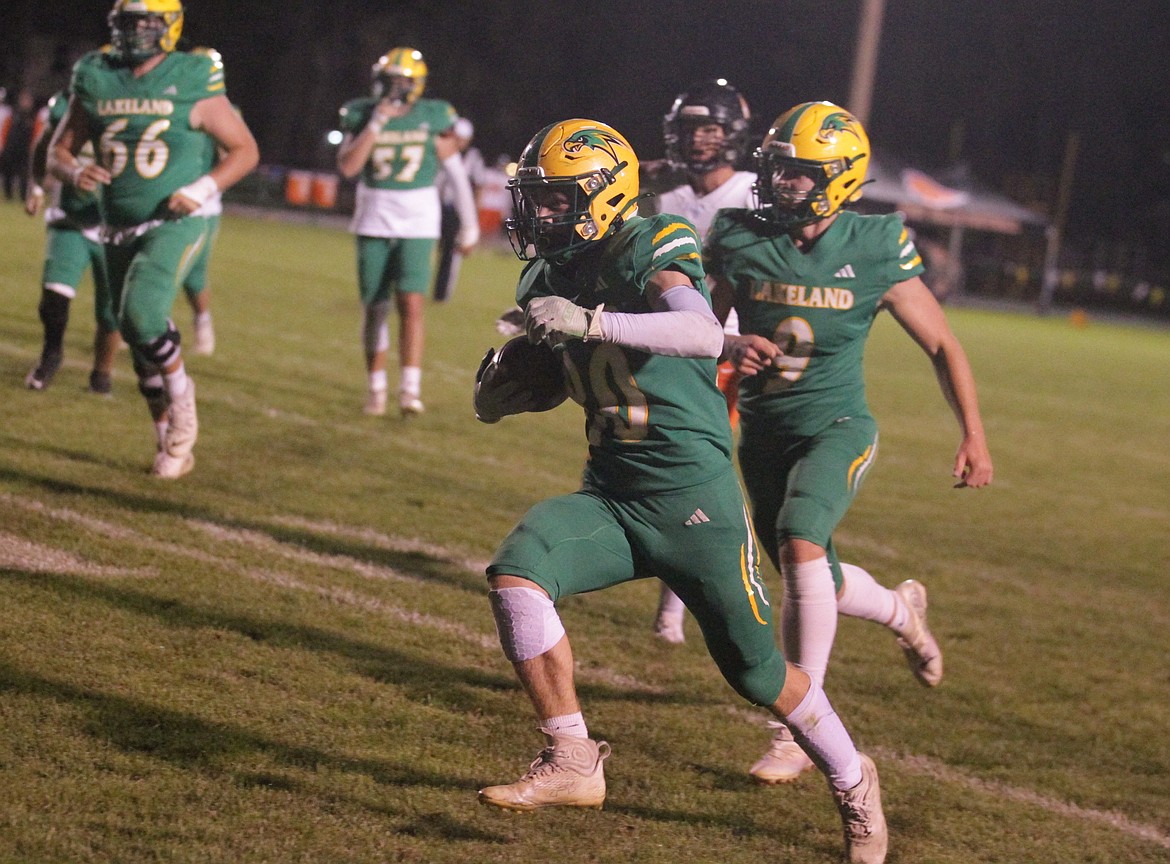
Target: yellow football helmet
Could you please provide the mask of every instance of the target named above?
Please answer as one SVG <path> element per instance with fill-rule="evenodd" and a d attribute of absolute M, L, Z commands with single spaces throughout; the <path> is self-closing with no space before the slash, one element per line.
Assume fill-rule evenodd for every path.
<path fill-rule="evenodd" d="M 830 216 L 846 204 L 858 200 L 861 196 L 871 153 L 868 137 L 860 122 L 848 111 L 831 102 L 803 102 L 776 118 L 755 156 L 758 179 L 755 184 L 757 216 L 785 227 L 793 227 Z M 795 192 L 776 182 L 782 173 L 802 173 L 812 178 L 815 184 L 809 192 Z"/>
<path fill-rule="evenodd" d="M 427 73 L 427 66 L 420 51 L 408 47 L 397 47 L 392 49 L 378 59 L 372 68 L 372 94 L 375 99 L 383 99 L 410 104 L 416 101 L 422 94 L 425 88 Z"/>
<path fill-rule="evenodd" d="M 158 54 L 174 51 L 183 29 L 184 11 L 181 0 L 116 0 L 108 16 L 111 33 L 112 53 L 124 62 L 133 65 L 138 65 Z"/>
<path fill-rule="evenodd" d="M 636 155 L 624 137 L 610 126 L 589 119 L 571 119 L 550 124 L 535 135 L 522 152 L 514 176 L 507 184 L 513 199 L 514 215 L 505 222 L 515 251 L 520 259 L 543 258 L 563 261 L 584 245 L 602 239 L 628 215 L 635 215 L 639 193 L 639 163 Z M 547 213 L 548 203 L 560 193 L 562 212 Z"/>

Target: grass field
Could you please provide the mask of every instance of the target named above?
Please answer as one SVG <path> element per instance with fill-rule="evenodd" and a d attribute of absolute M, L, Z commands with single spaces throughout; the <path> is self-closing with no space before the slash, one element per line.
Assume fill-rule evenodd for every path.
<path fill-rule="evenodd" d="M 511 253 L 485 251 L 468 260 L 454 301 L 430 308 L 423 417 L 366 418 L 350 237 L 327 227 L 226 218 L 212 268 L 219 350 L 187 362 L 199 385 L 201 432 L 195 472 L 175 484 L 148 477 L 154 436 L 123 353 L 110 400 L 83 393 L 93 329 L 88 282 L 74 308 L 63 369 L 49 391 L 28 393 L 21 381 L 39 349 L 38 286 L 43 227 L 10 203 L 0 205 L 0 617 L 0 862 L 38 862 L 827 862 L 840 857 L 840 824 L 822 779 L 809 775 L 793 787 L 755 788 L 745 772 L 769 740 L 763 712 L 742 704 L 716 674 L 690 621 L 685 646 L 665 646 L 650 634 L 658 587 L 645 581 L 562 603 L 590 731 L 612 743 L 605 810 L 506 815 L 476 805 L 479 786 L 518 778 L 540 747 L 528 706 L 496 644 L 481 571 L 495 544 L 533 501 L 575 488 L 584 449 L 579 411 L 571 407 L 482 426 L 470 411 L 470 382 L 520 268 Z M 992 488 L 954 491 L 948 473 L 958 434 L 923 355 L 887 317 L 877 323 L 869 348 L 870 399 L 882 430 L 882 455 L 838 536 L 843 555 L 889 584 L 913 575 L 931 588 L 933 626 L 946 651 L 947 677 L 935 692 L 915 685 L 890 634 L 876 626 L 843 620 L 827 685 L 841 716 L 881 769 L 893 864 L 1170 861 L 1170 332 L 956 308 L 949 314 L 975 365 L 997 471 Z"/>

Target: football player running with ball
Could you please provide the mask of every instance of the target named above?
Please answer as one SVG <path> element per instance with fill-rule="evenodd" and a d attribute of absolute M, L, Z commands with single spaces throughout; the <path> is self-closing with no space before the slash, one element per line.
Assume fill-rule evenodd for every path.
<path fill-rule="evenodd" d="M 183 8 L 179 0 L 117 0 L 110 13 L 111 45 L 85 55 L 74 68 L 69 107 L 50 144 L 49 170 L 61 181 L 87 193 L 101 187 L 105 246 L 114 309 L 118 310 L 120 332 L 131 349 L 138 380 L 157 430 L 158 446 L 151 473 L 161 478 L 175 479 L 192 470 L 198 429 L 194 381 L 187 376 L 180 348 L 180 334 L 169 316 L 178 290 L 194 259 L 209 240 L 205 206 L 215 195 L 245 177 L 259 161 L 255 140 L 225 95 L 224 67 L 213 52 L 187 53 L 174 50 L 183 26 Z M 206 137 L 210 136 L 224 156 L 212 170 L 205 170 Z M 88 141 L 99 154 L 94 164 L 77 158 Z"/>
<path fill-rule="evenodd" d="M 756 154 L 758 206 L 720 212 L 707 239 L 705 262 L 717 311 L 737 309 L 741 336 L 726 336 L 726 353 L 741 373 L 739 461 L 757 535 L 785 581 L 781 633 L 786 657 L 816 682 L 823 682 L 836 631 L 838 613 L 882 623 L 894 632 L 915 676 L 925 686 L 936 686 L 943 675 L 942 654 L 926 623 L 927 590 L 914 579 L 887 590 L 861 567 L 839 563 L 830 536 L 848 509 L 877 453 L 877 427 L 866 402 L 862 361 L 865 343 L 876 315 L 886 309 L 930 357 L 944 396 L 958 419 L 962 436 L 952 468 L 959 487 L 978 488 L 991 483 L 993 473 L 971 368 L 937 301 L 922 280 L 923 264 L 899 215 L 861 216 L 841 208 L 860 197 L 870 156 L 868 137 L 858 120 L 845 110 L 825 101 L 798 105 L 777 118 Z M 816 761 L 796 730 L 778 723 L 770 749 L 750 770 L 755 779 L 768 784 L 793 781 Z"/>
<path fill-rule="evenodd" d="M 454 128 L 457 118 L 454 108 L 443 100 L 422 98 L 428 69 L 419 50 L 397 46 L 373 64 L 373 96 L 351 100 L 340 110 L 340 126 L 345 135 L 338 151 L 338 167 L 344 178 L 360 177 L 350 231 L 356 235 L 359 288 L 363 311 L 362 335 L 367 371 L 368 394 L 364 413 L 377 416 L 385 414 L 387 399 L 387 357 L 390 343 L 387 322 L 392 294 L 399 314 L 399 407 L 403 416 L 422 413 L 421 368 L 424 346 L 424 303 L 431 284 L 433 252 L 440 234 L 441 206 L 436 181 L 440 163 L 449 177 L 461 223 L 456 242 L 461 255 L 468 255 L 480 238 L 476 205 Z"/>
<path fill-rule="evenodd" d="M 776 644 L 769 597 L 759 573 L 755 543 L 732 460 L 727 407 L 714 378 L 724 334 L 709 302 L 697 233 L 688 220 L 672 215 L 638 216 L 638 158 L 618 131 L 592 120 L 574 119 L 548 125 L 528 143 L 510 185 L 516 214 L 507 224 L 518 256 L 527 262 L 516 289 L 528 337 L 559 352 L 567 394 L 584 408 L 589 452 L 581 490 L 536 504 L 503 541 L 488 568 L 490 603 L 503 648 L 533 705 L 546 745 L 520 780 L 479 790 L 481 803 L 515 811 L 555 806 L 601 807 L 607 794 L 602 761 L 610 754 L 608 743 L 591 740 L 573 682 L 573 654 L 555 605 L 560 598 L 651 576 L 661 578 L 680 596 L 697 619 L 712 658 L 735 692 L 786 721 L 827 777 L 844 824 L 848 861 L 884 861 L 888 837 L 873 760 L 859 753 L 818 682 L 786 662 Z M 478 417 L 488 422 L 532 408 L 529 391 L 517 388 L 490 356 L 479 373 L 474 400 Z"/>

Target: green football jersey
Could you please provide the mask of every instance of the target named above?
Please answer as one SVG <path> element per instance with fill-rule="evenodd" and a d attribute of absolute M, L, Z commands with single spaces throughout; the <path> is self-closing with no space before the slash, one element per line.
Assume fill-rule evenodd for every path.
<path fill-rule="evenodd" d="M 55 200 L 50 204 L 46 214 L 47 221 L 56 227 L 75 228 L 84 228 L 98 225 L 102 222 L 99 205 L 99 192 L 83 192 L 69 183 L 56 184 Z M 51 97 L 47 105 L 47 125 L 44 132 L 44 141 L 49 140 L 66 113 L 69 97 L 67 91 L 60 91 Z M 93 146 L 87 142 L 79 154 L 79 162 L 94 162 Z"/>
<path fill-rule="evenodd" d="M 763 335 L 778 344 L 784 353 L 768 371 L 741 380 L 739 408 L 745 431 L 755 425 L 779 435 L 813 436 L 841 417 L 868 415 L 863 372 L 864 348 L 882 297 L 893 285 L 924 273 L 921 259 L 899 215 L 862 216 L 848 211 L 841 213 L 807 254 L 798 249 L 790 237 L 762 223 L 746 210 L 723 210 L 717 216 L 703 253 L 707 272 L 731 282 L 741 333 Z"/>
<path fill-rule="evenodd" d="M 585 484 L 618 498 L 683 488 L 712 479 L 730 468 L 731 438 L 725 400 L 716 387 L 716 360 L 668 357 L 611 344 L 573 340 L 563 349 L 570 397 L 585 409 L 589 457 L 585 470 Z M 688 276 L 709 304 L 710 296 L 705 283 L 698 237 L 691 223 L 674 215 L 629 218 L 606 240 L 575 255 L 567 265 L 554 265 L 541 259 L 530 262 L 521 274 L 516 299 L 522 308 L 538 296 L 558 295 L 591 309 L 603 303 L 607 312 L 650 313 L 644 292 L 650 276 L 671 266 Z"/>
<path fill-rule="evenodd" d="M 75 67 L 71 89 L 95 130 L 94 144 L 105 167 L 114 175 L 105 191 L 102 204 L 107 224 L 118 227 L 137 225 L 154 218 L 168 218 L 166 203 L 172 193 L 207 173 L 207 134 L 190 126 L 190 114 L 196 102 L 225 93 L 224 69 L 215 52 L 169 52 L 158 66 L 140 78 L 135 78 L 130 68 L 118 65 L 104 49 L 86 54 Z"/>
<path fill-rule="evenodd" d="M 435 184 L 439 163 L 435 145 L 435 137 L 450 128 L 458 118 L 454 108 L 446 101 L 434 99 L 418 99 L 405 115 L 388 120 L 377 134 L 377 142 L 361 174 L 361 182 L 371 188 L 400 190 L 430 187 Z M 342 131 L 357 136 L 371 119 L 377 101 L 369 96 L 348 101 L 340 110 L 339 123 Z"/>

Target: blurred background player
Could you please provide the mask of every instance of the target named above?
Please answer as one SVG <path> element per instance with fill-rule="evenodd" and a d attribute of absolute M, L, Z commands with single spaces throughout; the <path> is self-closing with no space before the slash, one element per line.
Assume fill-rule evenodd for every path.
<path fill-rule="evenodd" d="M 992 468 L 970 366 L 938 303 L 920 277 L 923 263 L 899 215 L 861 216 L 841 208 L 860 197 L 870 159 L 869 137 L 854 115 L 831 103 L 810 101 L 779 115 L 756 153 L 758 203 L 754 209 L 721 211 L 708 236 L 705 257 L 717 314 L 735 306 L 743 336 L 725 335 L 725 352 L 741 374 L 739 464 L 752 509 L 755 531 L 784 581 L 781 632 L 785 655 L 816 682 L 823 682 L 840 613 L 881 623 L 894 632 L 914 675 L 924 686 L 937 686 L 943 674 L 942 652 L 927 625 L 927 589 L 913 579 L 888 590 L 860 567 L 839 562 L 831 539 L 877 455 L 877 426 L 866 401 L 863 362 L 865 344 L 877 313 L 887 310 L 930 358 L 945 399 L 954 411 L 963 435 L 951 469 L 959 487 L 981 488 L 992 481 Z M 771 747 L 749 771 L 761 783 L 793 781 L 813 764 L 787 727 L 778 722 Z"/>
<path fill-rule="evenodd" d="M 458 242 L 462 221 L 457 203 L 456 189 L 445 168 L 440 167 L 436 180 L 441 202 L 441 222 L 437 264 L 432 295 L 435 301 L 444 302 L 451 298 L 460 272 L 462 257 Z M 478 148 L 472 146 L 474 127 L 470 120 L 460 116 L 453 127 L 453 132 L 458 144 L 464 166 L 473 194 L 473 199 L 478 199 L 479 188 L 486 169 L 483 157 Z"/>
<path fill-rule="evenodd" d="M 461 254 L 468 254 L 480 238 L 474 199 L 453 128 L 458 115 L 447 101 L 420 98 L 426 86 L 427 67 L 420 52 L 408 47 L 392 48 L 374 64 L 372 95 L 347 102 L 340 110 L 340 129 L 345 133 L 338 152 L 338 168 L 344 178 L 360 177 L 350 229 L 356 236 L 359 287 L 363 311 L 362 337 L 368 376 L 367 414 L 382 415 L 386 410 L 388 384 L 386 364 L 390 341 L 387 323 L 391 295 L 396 301 L 399 318 L 399 409 L 404 416 L 422 413 L 421 368 L 424 346 L 424 301 L 431 284 L 432 258 L 440 230 L 440 204 L 435 182 L 440 163 L 449 174 L 462 223 L 457 243 Z"/>
<path fill-rule="evenodd" d="M 613 128 L 584 118 L 549 124 L 523 150 L 512 186 L 516 214 L 509 224 L 518 256 L 527 262 L 516 288 L 529 340 L 561 352 L 564 387 L 584 410 L 589 453 L 580 491 L 538 502 L 506 537 L 487 568 L 490 600 L 501 644 L 534 708 L 546 746 L 519 781 L 481 789 L 481 803 L 514 811 L 556 806 L 600 807 L 607 796 L 603 765 L 610 747 L 590 738 L 573 681 L 573 652 L 555 606 L 557 599 L 656 574 L 686 598 L 703 631 L 708 649 L 726 680 L 741 696 L 787 720 L 818 759 L 842 816 L 848 861 L 880 863 L 885 858 L 887 839 L 876 767 L 858 751 L 818 683 L 787 663 L 777 646 L 766 587 L 760 578 L 752 533 L 732 458 L 725 402 L 715 384 L 715 365 L 725 341 L 706 289 L 699 237 L 687 220 L 672 215 L 638 216 L 638 159 L 626 140 Z M 476 415 L 487 423 L 530 408 L 512 398 L 526 371 L 502 373 L 489 353 L 476 379 Z"/>
<path fill-rule="evenodd" d="M 217 240 L 223 211 L 222 192 L 217 192 L 206 200 L 204 208 L 208 222 L 208 238 L 192 265 L 183 285 L 183 291 L 191 308 L 194 339 L 193 349 L 196 355 L 209 356 L 213 354 L 216 346 L 216 338 L 211 309 L 211 290 L 208 284 L 208 273 L 211 254 Z M 222 155 L 211 138 L 206 139 L 207 171 L 211 170 Z M 191 49 L 193 53 L 206 53 L 218 62 L 223 62 L 219 53 L 212 48 L 198 47 Z M 239 108 L 233 104 L 233 109 L 239 114 Z"/>
<path fill-rule="evenodd" d="M 18 92 L 15 101 L 5 122 L 6 130 L 0 143 L 0 182 L 7 200 L 24 200 L 28 190 L 28 167 L 37 111 L 36 98 L 29 88 L 21 88 Z"/>
<path fill-rule="evenodd" d="M 49 168 L 57 178 L 84 192 L 101 187 L 107 260 L 114 306 L 118 311 L 120 332 L 132 351 L 139 384 L 157 431 L 157 451 L 151 470 L 156 477 L 174 479 L 192 470 L 198 430 L 194 381 L 187 375 L 180 348 L 180 334 L 169 316 L 177 294 L 195 256 L 208 241 L 207 201 L 248 174 L 259 161 L 254 137 L 227 99 L 223 65 L 213 52 L 187 53 L 174 50 L 183 26 L 184 9 L 178 0 L 116 0 L 109 16 L 111 45 L 85 55 L 74 67 L 69 107 L 50 144 Z M 98 164 L 77 160 L 86 142 L 100 143 Z M 207 135 L 224 154 L 214 168 L 207 170 Z"/>
<path fill-rule="evenodd" d="M 46 242 L 38 313 L 43 326 L 43 344 L 39 360 L 24 379 L 27 388 L 40 391 L 50 386 L 62 363 L 64 338 L 71 305 L 86 269 L 90 270 L 94 288 L 95 333 L 93 366 L 89 376 L 88 390 L 99 395 L 111 393 L 113 361 L 120 342 L 117 319 L 112 304 L 101 232 L 101 217 L 97 192 L 83 192 L 46 174 L 46 159 L 49 142 L 68 105 L 68 93 L 63 90 L 53 96 L 42 110 L 29 160 L 29 182 L 25 200 L 25 211 L 35 217 L 43 203 L 46 226 Z M 78 155 L 78 161 L 92 163 L 94 158 L 92 145 L 87 142 Z"/>
<path fill-rule="evenodd" d="M 747 100 L 723 78 L 696 83 L 678 96 L 663 120 L 663 129 L 666 161 L 671 169 L 685 177 L 685 182 L 650 199 L 656 212 L 682 215 L 694 224 L 701 238 L 705 238 L 719 209 L 751 207 L 755 173 L 739 169 L 746 161 L 751 129 L 751 116 Z M 657 636 L 670 643 L 683 643 L 685 604 L 663 583 L 654 629 Z M 736 405 L 738 380 L 728 362 L 719 365 L 719 388 L 725 394 L 732 426 L 737 422 Z M 732 313 L 725 323 L 725 331 L 736 334 L 736 319 Z"/>

